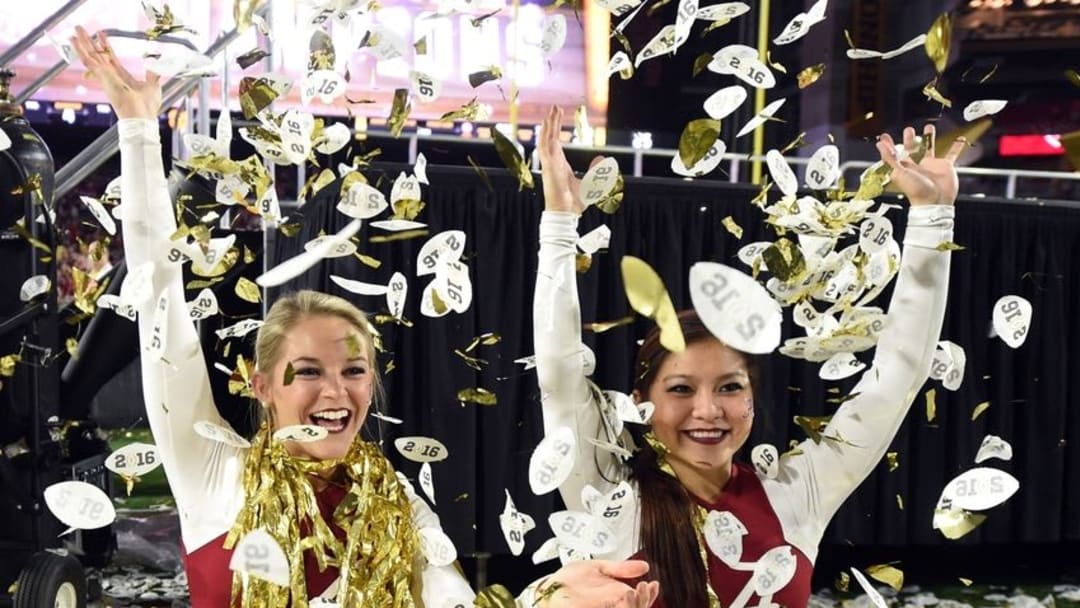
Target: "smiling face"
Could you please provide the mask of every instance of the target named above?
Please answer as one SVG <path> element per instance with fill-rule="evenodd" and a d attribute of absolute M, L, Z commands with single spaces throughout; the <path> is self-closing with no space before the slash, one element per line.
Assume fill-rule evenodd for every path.
<path fill-rule="evenodd" d="M 744 356 L 711 337 L 690 342 L 683 352 L 666 354 L 645 394 L 638 396 L 654 402 L 655 410 L 651 423 L 654 435 L 670 450 L 667 460 L 683 480 L 691 476 L 724 482 L 730 475 L 733 457 L 746 441 L 752 427 L 754 407 L 750 373 Z"/>
<path fill-rule="evenodd" d="M 365 336 L 347 319 L 331 314 L 302 315 L 282 336 L 276 359 L 270 369 L 256 373 L 253 378 L 254 394 L 271 409 L 274 430 L 296 425 L 317 425 L 328 430 L 327 438 L 314 442 L 285 442 L 286 449 L 292 454 L 318 459 L 340 458 L 345 456 L 365 419 L 375 390 L 374 362 L 369 359 L 372 349 Z M 292 381 L 286 384 L 286 372 L 291 364 L 293 372 Z"/>

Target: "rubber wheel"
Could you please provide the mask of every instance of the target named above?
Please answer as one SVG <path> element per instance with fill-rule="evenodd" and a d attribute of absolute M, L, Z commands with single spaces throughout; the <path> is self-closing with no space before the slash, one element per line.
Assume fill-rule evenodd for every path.
<path fill-rule="evenodd" d="M 49 552 L 35 554 L 20 575 L 17 584 L 14 600 L 14 608 L 86 608 L 86 579 L 80 562 L 73 557 L 57 555 Z"/>

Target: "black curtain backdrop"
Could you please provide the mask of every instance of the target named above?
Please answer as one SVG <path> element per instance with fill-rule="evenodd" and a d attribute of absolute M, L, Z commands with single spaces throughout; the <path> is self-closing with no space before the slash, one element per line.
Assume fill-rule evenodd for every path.
<path fill-rule="evenodd" d="M 823 547 L 1030 543 L 1080 541 L 1080 489 L 1073 481 L 1080 475 L 1080 415 L 1071 405 L 1080 395 L 1074 379 L 1080 377 L 1080 354 L 1069 348 L 1080 340 L 1080 277 L 1072 267 L 1080 258 L 1080 204 L 982 199 L 960 200 L 955 241 L 967 248 L 954 253 L 948 310 L 942 336 L 966 349 L 967 367 L 961 390 L 952 393 L 931 380 L 920 393 L 891 449 L 899 452 L 899 469 L 889 472 L 885 461 L 844 505 L 826 535 Z M 286 289 L 313 288 L 344 295 L 371 313 L 385 310 L 384 298 L 353 296 L 329 281 L 330 274 L 384 285 L 395 270 L 409 278 L 406 315 L 416 326 L 381 325 L 387 351 L 381 365 L 393 358 L 395 367 L 385 378 L 390 397 L 389 414 L 405 420 L 402 426 L 383 425 L 384 448 L 400 470 L 414 479 L 420 465 L 403 460 L 392 446 L 393 438 L 408 435 L 434 436 L 449 447 L 450 459 L 433 464 L 438 512 L 461 554 L 508 554 L 498 523 L 508 489 L 519 509 L 535 518 L 539 527 L 528 535 L 524 560 L 550 536 L 546 516 L 561 507 L 555 494 L 533 497 L 526 480 L 529 455 L 543 434 L 535 372 L 523 372 L 513 359 L 532 354 L 531 316 L 542 199 L 538 191 L 519 192 L 515 180 L 504 172 L 488 171 L 492 190 L 472 170 L 428 167 L 432 187 L 424 187 L 425 208 L 419 217 L 434 233 L 457 228 L 468 234 L 463 261 L 469 263 L 475 298 L 468 312 L 431 320 L 419 314 L 419 297 L 431 277 L 416 277 L 416 254 L 426 238 L 379 244 L 369 243 L 369 237 L 383 232 L 365 226 L 360 234 L 360 251 L 383 262 L 375 270 L 350 257 L 327 260 L 286 285 Z M 628 314 L 618 263 L 624 253 L 641 257 L 660 272 L 678 309 L 690 306 L 686 274 L 692 263 L 706 259 L 740 267 L 735 251 L 748 242 L 774 239 L 759 210 L 749 203 L 756 189 L 668 179 L 627 179 L 624 207 L 611 217 L 591 208 L 580 221 L 581 234 L 603 223 L 613 229 L 610 249 L 594 256 L 592 267 L 579 281 L 584 322 L 613 320 Z M 985 434 L 998 434 L 1014 446 L 1014 460 L 982 463 L 1012 472 L 1021 482 L 1019 493 L 990 512 L 987 523 L 960 541 L 948 541 L 931 528 L 932 509 L 946 481 L 969 468 Z M 758 421 L 746 449 L 766 440 L 783 450 L 790 440 L 804 438 L 791 417 L 832 413 L 838 405 L 826 401 L 847 394 L 857 378 L 830 384 L 817 379 L 818 366 L 774 355 L 766 361 Z M 651 322 L 639 319 L 633 325 L 584 336 L 599 360 L 594 380 L 607 389 L 629 390 L 632 355 Z M 277 262 L 297 254 L 308 239 L 340 229 L 349 219 L 334 209 L 340 195 L 336 184 L 326 188 L 299 211 L 305 217 L 301 233 L 292 239 L 279 235 L 269 258 Z M 1007 294 L 1020 294 L 1034 304 L 1033 323 L 1026 343 L 1016 351 L 989 336 L 993 302 Z M 503 341 L 472 353 L 491 362 L 477 373 L 451 352 L 483 332 L 498 332 Z M 483 387 L 498 394 L 496 406 L 463 405 L 455 398 L 459 388 Z M 386 193 L 402 166 L 384 165 L 367 174 Z M 928 423 L 922 391 L 937 388 L 937 419 Z M 746 230 L 742 240 L 730 235 L 720 223 L 729 214 Z M 905 215 L 895 210 L 890 215 L 901 241 Z M 988 400 L 991 406 L 972 422 L 974 406 Z M 796 335 L 787 312 L 785 338 Z M 888 291 L 875 304 L 887 304 Z"/>

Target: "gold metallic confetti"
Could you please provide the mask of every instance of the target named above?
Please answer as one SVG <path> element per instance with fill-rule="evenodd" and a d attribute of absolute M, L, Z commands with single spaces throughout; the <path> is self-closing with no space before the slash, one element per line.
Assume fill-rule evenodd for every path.
<path fill-rule="evenodd" d="M 175 17 L 167 3 L 165 4 L 160 11 L 151 5 L 144 3 L 144 7 L 148 12 L 148 16 L 154 20 L 155 25 L 146 31 L 146 34 L 149 39 L 154 40 L 161 36 L 176 32 L 186 32 L 195 34 L 195 31 L 177 23 Z"/>
<path fill-rule="evenodd" d="M 469 356 L 466 352 L 459 349 L 454 349 L 453 353 L 462 359 L 465 363 L 467 365 L 477 371 L 482 371 L 484 366 L 490 362 L 481 358 Z"/>
<path fill-rule="evenodd" d="M 344 339 L 347 351 L 347 355 L 350 360 L 360 357 L 363 353 L 360 340 L 356 333 L 349 333 Z"/>
<path fill-rule="evenodd" d="M 292 384 L 295 378 L 296 371 L 292 364 L 292 361 L 288 362 L 284 371 L 283 384 L 284 386 L 288 386 Z"/>
<path fill-rule="evenodd" d="M 817 82 L 824 73 L 826 68 L 825 63 L 820 63 L 807 67 L 800 71 L 797 76 L 798 88 L 800 89 L 804 89 Z"/>
<path fill-rule="evenodd" d="M 32 198 L 33 204 L 40 204 L 44 199 L 42 187 L 41 173 L 32 173 L 27 178 L 26 182 L 12 189 L 11 194 L 20 196 L 28 192 L 32 193 Z"/>
<path fill-rule="evenodd" d="M 253 367 L 253 364 L 247 361 L 242 355 L 238 355 L 236 366 L 228 381 L 228 390 L 230 394 L 235 395 L 254 398 L 254 394 L 251 388 L 250 381 L 250 371 Z"/>
<path fill-rule="evenodd" d="M 428 52 L 427 37 L 426 35 L 417 40 L 414 44 L 414 55 L 426 55 Z"/>
<path fill-rule="evenodd" d="M 469 154 L 466 158 L 474 170 L 479 176 L 489 191 L 494 193 L 494 189 L 486 172 Z"/>
<path fill-rule="evenodd" d="M 762 252 L 762 258 L 769 271 L 782 282 L 791 282 L 806 273 L 806 263 L 801 251 L 796 243 L 786 238 L 780 238 Z"/>
<path fill-rule="evenodd" d="M 65 342 L 65 347 L 72 359 L 78 358 L 78 340 L 73 337 L 68 337 Z"/>
<path fill-rule="evenodd" d="M 534 606 L 539 605 L 551 599 L 555 592 L 564 586 L 560 581 L 554 581 L 542 589 L 538 590 L 535 601 L 533 603 Z"/>
<path fill-rule="evenodd" d="M 393 219 L 397 219 L 414 221 L 425 206 L 423 201 L 415 199 L 400 199 L 392 202 Z"/>
<path fill-rule="evenodd" d="M 958 509 L 935 509 L 934 521 L 938 528 L 946 538 L 953 540 L 963 537 L 983 523 L 986 519 L 986 515 L 974 513 Z"/>
<path fill-rule="evenodd" d="M 801 132 L 795 139 L 780 149 L 781 156 L 782 155 L 806 145 L 805 138 L 807 134 L 806 132 Z"/>
<path fill-rule="evenodd" d="M 730 18 L 720 18 L 710 23 L 702 32 L 701 37 L 703 37 L 709 33 L 732 22 Z"/>
<path fill-rule="evenodd" d="M 470 22 L 473 28 L 479 28 L 482 26 L 483 22 L 496 15 L 500 12 L 501 9 L 497 9 L 482 15 L 478 17 L 471 19 Z"/>
<path fill-rule="evenodd" d="M 428 236 L 431 232 L 426 229 L 419 229 L 403 231 L 387 235 L 376 235 L 369 238 L 369 242 L 374 243 L 383 243 L 407 240 Z"/>
<path fill-rule="evenodd" d="M 391 359 L 386 364 L 384 368 L 384 374 L 388 374 L 395 370 L 396 368 L 395 360 Z"/>
<path fill-rule="evenodd" d="M 481 109 L 478 101 L 475 97 L 460 108 L 443 114 L 440 118 L 441 121 L 462 120 L 473 121 L 477 120 L 477 116 Z"/>
<path fill-rule="evenodd" d="M 237 64 L 244 70 L 248 69 L 248 68 L 269 56 L 271 54 L 262 48 L 255 48 L 239 56 L 236 59 Z"/>
<path fill-rule="evenodd" d="M 889 472 L 893 472 L 899 467 L 898 456 L 898 452 L 887 452 L 885 455 L 888 464 L 888 468 Z"/>
<path fill-rule="evenodd" d="M 237 281 L 234 290 L 237 296 L 246 301 L 253 303 L 258 303 L 261 299 L 261 293 L 259 287 L 253 282 L 245 277 L 240 277 Z"/>
<path fill-rule="evenodd" d="M 519 192 L 525 189 L 534 189 L 534 183 L 531 171 L 515 144 L 498 129 L 492 129 L 492 136 L 496 150 L 500 158 L 510 171 L 518 179 L 519 187 Z"/>
<path fill-rule="evenodd" d="M 714 56 L 710 53 L 703 53 L 695 58 L 692 75 L 696 77 L 702 72 L 706 70 L 707 67 L 711 62 Z"/>
<path fill-rule="evenodd" d="M 457 400 L 464 402 L 471 402 L 485 406 L 493 406 L 497 404 L 497 398 L 495 393 L 479 387 L 477 388 L 460 389 L 457 394 Z"/>
<path fill-rule="evenodd" d="M 592 262 L 592 257 L 590 254 L 578 253 L 575 256 L 575 267 L 577 274 L 584 274 L 591 268 Z"/>
<path fill-rule="evenodd" d="M 1080 74 L 1074 69 L 1067 69 L 1064 73 L 1067 80 L 1073 85 L 1080 88 Z"/>
<path fill-rule="evenodd" d="M 381 266 L 382 262 L 376 258 L 357 252 L 353 254 L 359 261 L 370 268 L 377 269 Z"/>
<path fill-rule="evenodd" d="M 904 575 L 902 571 L 888 564 L 883 564 L 879 565 L 873 565 L 866 568 L 865 571 L 868 576 L 888 585 L 898 592 L 900 591 L 903 586 Z"/>
<path fill-rule="evenodd" d="M 680 137 L 678 148 L 679 156 L 685 167 L 692 167 L 705 157 L 716 141 L 720 134 L 721 128 L 721 121 L 709 118 L 703 118 L 691 121 L 684 128 Z"/>
<path fill-rule="evenodd" d="M 411 103 L 409 103 L 409 90 L 404 88 L 395 89 L 391 110 L 387 122 L 391 135 L 396 138 L 399 137 L 411 110 Z"/>
<path fill-rule="evenodd" d="M 7 377 L 11 377 L 15 374 L 16 364 L 20 362 L 20 358 L 18 354 L 10 354 L 0 358 L 0 376 Z"/>
<path fill-rule="evenodd" d="M 492 346 L 498 344 L 502 339 L 501 335 L 493 332 L 487 332 L 473 338 L 465 349 L 465 352 L 471 352 L 479 346 Z"/>
<path fill-rule="evenodd" d="M 823 438 L 822 434 L 831 419 L 831 416 L 813 417 L 797 415 L 794 419 L 795 424 L 801 428 L 814 443 L 820 443 Z"/>
<path fill-rule="evenodd" d="M 980 79 L 979 84 L 985 84 L 997 71 L 999 66 L 996 63 L 989 72 L 984 76 Z"/>
<path fill-rule="evenodd" d="M 952 108 L 952 101 L 945 97 L 938 91 L 936 87 L 938 80 L 937 78 L 925 86 L 922 91 L 925 96 L 941 104 L 947 108 Z"/>
<path fill-rule="evenodd" d="M 772 59 L 771 54 L 771 49 L 768 49 L 766 53 L 766 61 L 770 67 L 784 74 L 787 74 L 787 68 L 777 61 L 775 63 Z"/>
<path fill-rule="evenodd" d="M 902 497 L 899 493 L 898 495 L 897 493 L 896 498 L 899 510 L 904 510 L 904 502 Z"/>
<path fill-rule="evenodd" d="M 961 577 L 957 579 L 965 586 L 970 586 L 973 584 L 973 580 Z"/>
<path fill-rule="evenodd" d="M 208 279 L 198 279 L 190 281 L 185 285 L 185 289 L 192 290 L 199 290 L 205 288 L 211 287 L 217 283 L 222 281 L 225 277 L 215 277 Z"/>
<path fill-rule="evenodd" d="M 239 84 L 239 91 L 241 108 L 245 118 L 251 121 L 260 112 L 271 104 L 279 96 L 278 92 L 266 77 L 244 77 Z"/>
<path fill-rule="evenodd" d="M 935 249 L 939 251 L 961 251 L 966 249 L 965 247 L 950 241 L 944 241 L 938 244 Z"/>
<path fill-rule="evenodd" d="M 1067 157 L 1076 171 L 1080 171 L 1080 130 L 1061 135 L 1061 144 L 1065 151 Z"/>
<path fill-rule="evenodd" d="M 245 245 L 243 248 L 243 259 L 245 264 L 250 264 L 254 262 L 256 258 L 256 254 L 249 248 Z"/>
<path fill-rule="evenodd" d="M 607 195 L 595 203 L 595 206 L 608 215 L 616 213 L 620 207 L 624 196 L 624 181 L 621 173 L 616 176 L 615 184 Z"/>
<path fill-rule="evenodd" d="M 309 50 L 308 73 L 323 70 L 333 70 L 336 59 L 335 49 L 333 41 L 329 34 L 325 31 L 321 29 L 317 29 L 312 33 L 309 43 Z"/>
<path fill-rule="evenodd" d="M 971 420 L 974 421 L 983 413 L 988 409 L 991 405 L 989 401 L 985 401 L 978 404 L 973 411 L 971 416 Z"/>
<path fill-rule="evenodd" d="M 925 393 L 927 422 L 933 422 L 936 416 L 936 389 L 932 388 Z"/>
<path fill-rule="evenodd" d="M 516 604 L 516 600 L 509 590 L 501 585 L 491 585 L 483 589 L 478 592 L 473 604 L 475 608 L 515 608 Z"/>
<path fill-rule="evenodd" d="M 617 327 L 632 324 L 634 317 L 631 315 L 616 320 L 604 322 L 596 322 L 584 324 L 583 327 L 586 331 L 591 331 L 598 334 L 603 333 Z"/>
<path fill-rule="evenodd" d="M 621 261 L 621 269 L 626 296 L 631 307 L 640 314 L 655 321 L 660 329 L 660 343 L 670 352 L 682 352 L 685 348 L 685 340 L 671 299 L 659 275 L 644 260 L 631 256 L 624 256 Z"/>
<path fill-rule="evenodd" d="M 96 310 L 96 303 L 98 299 L 105 291 L 109 284 L 110 280 L 106 279 L 99 284 L 95 279 L 74 265 L 71 269 L 71 275 L 73 284 L 74 302 L 77 309 L 86 314 L 93 314 Z"/>
<path fill-rule="evenodd" d="M 497 66 L 490 66 L 488 69 L 468 74 L 468 81 L 473 88 L 476 88 L 488 82 L 502 78 L 502 70 Z"/>
<path fill-rule="evenodd" d="M 846 593 L 849 589 L 850 581 L 850 575 L 847 574 L 847 572 L 841 571 L 835 583 L 835 587 L 838 591 Z"/>
<path fill-rule="evenodd" d="M 882 194 L 891 174 L 891 168 L 888 164 L 882 163 L 871 170 L 864 173 L 854 197 L 859 200 L 871 200 L 875 199 Z"/>
<path fill-rule="evenodd" d="M 671 2 L 671 0 L 658 0 L 650 5 L 647 11 L 647 15 L 651 17 L 653 15 L 660 9 L 665 6 Z"/>
<path fill-rule="evenodd" d="M 926 33 L 927 37 L 924 44 L 927 55 L 935 67 L 938 74 L 943 74 L 949 55 L 951 42 L 952 22 L 950 14 L 947 12 L 940 15 L 934 22 Z"/>
<path fill-rule="evenodd" d="M 727 231 L 738 239 L 743 238 L 743 228 L 737 224 L 733 217 L 729 215 L 720 221 Z"/>
<path fill-rule="evenodd" d="M 243 32 L 252 25 L 254 13 L 262 0 L 234 0 L 233 7 L 233 17 L 238 31 Z"/>

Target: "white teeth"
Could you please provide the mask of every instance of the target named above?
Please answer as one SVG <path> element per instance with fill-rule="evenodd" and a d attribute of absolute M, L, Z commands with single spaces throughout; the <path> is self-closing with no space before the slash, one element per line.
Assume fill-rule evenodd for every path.
<path fill-rule="evenodd" d="M 311 418 L 316 418 L 328 420 L 340 420 L 350 415 L 348 410 L 343 409 L 341 410 L 330 410 L 318 412 L 311 414 Z"/>
<path fill-rule="evenodd" d="M 689 431 L 689 435 L 693 438 L 710 439 L 715 439 L 720 438 L 724 435 L 725 431 L 718 430 L 710 431 L 705 431 L 700 430 L 696 431 Z"/>

